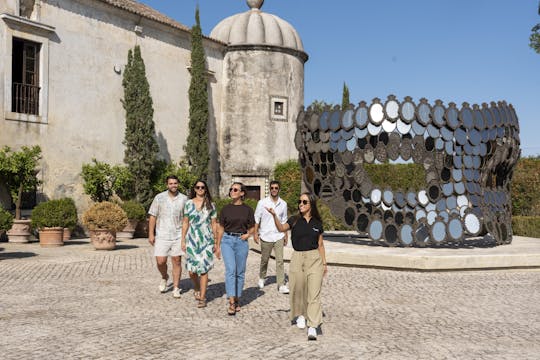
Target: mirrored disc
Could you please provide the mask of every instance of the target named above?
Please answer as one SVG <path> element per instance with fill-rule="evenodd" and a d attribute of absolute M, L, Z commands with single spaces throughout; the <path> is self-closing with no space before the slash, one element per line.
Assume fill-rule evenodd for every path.
<path fill-rule="evenodd" d="M 384 119 L 383 106 L 379 103 L 373 103 L 370 108 L 369 111 L 369 115 L 372 123 L 376 125 L 380 124 L 383 120 Z"/>
<path fill-rule="evenodd" d="M 458 112 L 456 108 L 454 107 L 449 107 L 447 110 L 446 114 L 446 118 L 447 124 L 451 129 L 456 129 L 460 124 L 460 122 L 458 118 Z"/>
<path fill-rule="evenodd" d="M 367 127 L 368 131 L 369 134 L 373 136 L 374 136 L 378 135 L 381 131 L 382 130 L 381 126 L 377 126 L 371 123 L 369 123 Z"/>
<path fill-rule="evenodd" d="M 376 220 L 371 221 L 368 228 L 368 234 L 371 239 L 375 241 L 380 240 L 382 237 L 383 229 L 383 225 L 381 221 L 376 219 Z"/>
<path fill-rule="evenodd" d="M 405 245 L 411 245 L 413 241 L 413 228 L 410 224 L 405 224 L 401 226 L 400 232 L 400 236 L 401 242 Z"/>
<path fill-rule="evenodd" d="M 395 130 L 397 126 L 396 122 L 391 121 L 387 119 L 384 119 L 382 123 L 382 127 L 385 132 L 390 133 L 394 131 Z"/>
<path fill-rule="evenodd" d="M 404 122 L 409 123 L 413 121 L 415 117 L 415 104 L 409 101 L 406 101 L 401 104 L 401 117 Z"/>
<path fill-rule="evenodd" d="M 398 119 L 396 123 L 397 129 L 399 133 L 403 135 L 408 134 L 411 130 L 412 126 L 411 125 L 406 123 L 400 119 Z"/>
<path fill-rule="evenodd" d="M 435 221 L 432 226 L 431 228 L 431 232 L 432 238 L 436 243 L 440 243 L 444 241 L 446 238 L 446 228 L 445 224 L 441 221 Z"/>
<path fill-rule="evenodd" d="M 456 218 L 452 218 L 448 223 L 448 234 L 450 238 L 451 239 L 455 241 L 460 240 L 462 240 L 461 239 L 463 235 L 463 229 L 462 224 L 460 220 Z"/>
<path fill-rule="evenodd" d="M 445 108 L 441 105 L 436 105 L 433 109 L 432 118 L 433 120 L 433 124 L 438 127 L 442 127 L 445 123 L 444 116 L 445 112 Z"/>
<path fill-rule="evenodd" d="M 385 105 L 385 109 L 387 117 L 394 120 L 398 118 L 399 116 L 399 103 L 395 100 L 388 100 Z"/>
<path fill-rule="evenodd" d="M 340 129 L 340 123 L 341 111 L 333 111 L 330 117 L 329 126 L 330 130 L 335 131 L 339 129 Z"/>
<path fill-rule="evenodd" d="M 357 146 L 357 139 L 354 137 L 350 139 L 346 142 L 346 147 L 348 151 L 352 151 L 351 152 L 355 150 Z"/>
<path fill-rule="evenodd" d="M 479 234 L 481 229 L 481 224 L 480 220 L 476 214 L 472 213 L 469 213 L 465 215 L 464 220 L 465 229 L 470 235 L 475 236 Z"/>
<path fill-rule="evenodd" d="M 417 199 L 420 204 L 421 205 L 425 207 L 429 202 L 429 199 L 425 190 L 420 190 L 417 195 Z"/>
<path fill-rule="evenodd" d="M 421 103 L 417 108 L 418 120 L 421 124 L 426 125 L 430 122 L 430 116 L 431 110 L 429 105 L 425 103 Z"/>
<path fill-rule="evenodd" d="M 372 204 L 377 205 L 381 202 L 382 193 L 380 189 L 376 188 L 372 189 L 370 198 L 372 203 Z"/>
<path fill-rule="evenodd" d="M 347 110 L 343 115 L 341 121 L 341 127 L 346 130 L 350 129 L 353 127 L 354 123 L 353 114 L 353 110 Z"/>
<path fill-rule="evenodd" d="M 368 123 L 369 119 L 368 116 L 368 109 L 365 107 L 359 107 L 356 111 L 355 115 L 355 119 L 356 127 L 357 127 L 361 129 L 366 127 Z"/>
<path fill-rule="evenodd" d="M 416 120 L 412 122 L 412 131 L 417 135 L 423 135 L 426 129 L 426 128 L 417 121 Z"/>

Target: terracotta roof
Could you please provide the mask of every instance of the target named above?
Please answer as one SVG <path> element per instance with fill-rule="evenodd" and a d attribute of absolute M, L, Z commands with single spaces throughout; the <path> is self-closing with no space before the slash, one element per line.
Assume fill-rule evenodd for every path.
<path fill-rule="evenodd" d="M 148 6 L 133 0 L 100 0 L 103 2 L 141 16 L 172 27 L 190 32 L 190 28 L 168 17 L 154 9 Z"/>

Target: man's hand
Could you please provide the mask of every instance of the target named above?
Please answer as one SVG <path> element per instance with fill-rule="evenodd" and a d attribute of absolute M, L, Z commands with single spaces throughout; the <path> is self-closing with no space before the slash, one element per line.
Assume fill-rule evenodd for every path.
<path fill-rule="evenodd" d="M 259 235 L 257 232 L 253 237 L 256 244 L 259 244 Z"/>

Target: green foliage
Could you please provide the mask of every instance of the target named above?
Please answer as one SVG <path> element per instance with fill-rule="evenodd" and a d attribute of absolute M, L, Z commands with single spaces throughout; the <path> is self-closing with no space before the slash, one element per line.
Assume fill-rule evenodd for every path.
<path fill-rule="evenodd" d="M 409 164 L 397 164 L 386 163 L 382 164 L 363 164 L 364 167 L 374 185 L 381 188 L 385 188 L 387 187 L 396 190 L 400 189 L 405 190 L 411 189 L 415 190 L 419 190 L 427 187 L 425 170 L 423 166 L 424 165 L 411 163 Z"/>
<path fill-rule="evenodd" d="M 329 207 L 326 203 L 321 200 L 317 200 L 317 207 L 323 223 L 323 227 L 324 231 L 347 230 L 351 229 L 339 218 L 333 215 Z"/>
<path fill-rule="evenodd" d="M 115 180 L 111 166 L 106 163 L 98 161 L 94 158 L 92 160 L 93 164 L 83 164 L 82 169 L 82 177 L 84 181 L 83 185 L 85 193 L 90 196 L 92 200 L 98 202 L 107 201 L 114 195 L 113 187 Z"/>
<path fill-rule="evenodd" d="M 515 167 L 511 185 L 512 214 L 518 216 L 540 216 L 540 158 L 536 157 L 536 158 L 531 157 L 529 158 L 523 158 L 519 160 Z"/>
<path fill-rule="evenodd" d="M 134 187 L 126 191 L 132 191 L 136 200 L 142 203 L 150 202 L 152 197 L 151 175 L 155 161 L 156 162 L 159 149 L 156 138 L 153 117 L 153 103 L 145 70 L 145 65 L 141 55 L 140 47 L 138 46 L 128 52 L 128 61 L 124 71 L 122 84 L 124 88 L 124 97 L 122 103 L 126 113 L 126 125 L 124 141 L 125 149 L 124 161 L 133 177 L 133 182 L 128 183 Z"/>
<path fill-rule="evenodd" d="M 192 33 L 191 43 L 192 47 L 191 54 L 191 78 L 189 90 L 189 131 L 185 148 L 186 156 L 196 178 L 207 179 L 209 163 L 208 128 L 209 111 L 208 100 L 208 81 L 206 73 L 205 59 L 199 15 L 199 8 L 197 7 L 195 15 L 196 23 L 192 28 L 191 35 Z"/>
<path fill-rule="evenodd" d="M 93 204 L 88 210 L 84 212 L 82 219 L 83 224 L 90 230 L 104 229 L 112 231 L 120 231 L 126 226 L 128 219 L 126 214 L 119 205 L 106 201 Z"/>
<path fill-rule="evenodd" d="M 343 87 L 342 102 L 341 109 L 344 110 L 348 109 L 348 108 L 350 104 L 349 94 L 349 90 L 345 82 L 344 81 Z"/>
<path fill-rule="evenodd" d="M 317 113 L 322 113 L 325 109 L 326 108 L 332 108 L 335 106 L 332 104 L 324 102 L 326 101 L 315 100 L 307 107 L 311 107 L 312 111 L 316 112 Z"/>
<path fill-rule="evenodd" d="M 131 200 L 135 198 L 134 187 L 135 189 L 135 181 L 134 177 L 127 166 L 116 165 L 111 168 L 111 174 L 114 179 L 112 189 L 119 198 L 123 200 Z"/>
<path fill-rule="evenodd" d="M 537 23 L 531 30 L 532 32 L 529 38 L 530 42 L 529 46 L 538 53 L 540 54 L 540 23 Z M 538 9 L 538 13 L 540 16 L 540 3 L 539 1 Z"/>
<path fill-rule="evenodd" d="M 527 237 L 540 238 L 540 216 L 512 216 L 512 227 L 514 235 Z"/>
<path fill-rule="evenodd" d="M 125 212 L 129 220 L 144 220 L 146 217 L 146 213 L 145 209 L 143 205 L 137 202 L 132 200 L 128 200 L 120 204 L 120 206 Z"/>
<path fill-rule="evenodd" d="M 75 205 L 72 199 L 66 198 L 64 199 L 52 200 L 40 203 L 33 209 L 31 219 L 32 227 L 39 229 L 46 227 L 63 227 L 74 228 L 77 222 L 77 215 Z"/>
<path fill-rule="evenodd" d="M 13 222 L 13 217 L 11 213 L 0 207 L 0 231 L 6 231 L 10 229 L 11 229 Z"/>
<path fill-rule="evenodd" d="M 152 175 L 152 186 L 153 196 L 161 192 L 166 190 L 166 178 L 170 175 L 176 175 L 179 179 L 179 192 L 183 193 L 187 195 L 189 191 L 197 179 L 196 174 L 191 171 L 191 168 L 184 159 L 177 163 L 169 163 L 161 160 L 156 162 L 156 166 Z"/>
<path fill-rule="evenodd" d="M 277 163 L 274 168 L 274 179 L 280 182 L 280 197 L 286 201 L 288 206 L 288 212 L 289 216 L 297 213 L 297 201 L 300 196 L 302 179 L 302 172 L 298 161 L 294 160 L 288 160 L 288 161 Z"/>
<path fill-rule="evenodd" d="M 21 205 L 23 192 L 32 191 L 41 183 L 37 178 L 37 169 L 38 163 L 41 158 L 41 148 L 37 146 L 30 147 L 24 146 L 18 151 L 12 151 L 10 147 L 5 146 L 0 151 L 0 181 L 6 185 L 10 192 L 11 197 L 16 206 L 15 219 L 21 219 Z"/>

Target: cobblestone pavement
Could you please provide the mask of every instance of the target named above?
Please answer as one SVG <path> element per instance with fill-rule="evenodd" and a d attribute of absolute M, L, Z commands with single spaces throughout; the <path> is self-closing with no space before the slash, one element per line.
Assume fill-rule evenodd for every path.
<path fill-rule="evenodd" d="M 288 295 L 279 295 L 274 282 L 260 291 L 257 286 L 259 253 L 249 253 L 244 305 L 236 317 L 227 316 L 223 279 L 223 263 L 219 261 L 211 272 L 207 308 L 197 310 L 191 285 L 185 271 L 182 276 L 183 297 L 174 300 L 170 292 L 161 295 L 158 290 L 159 276 L 145 238 L 121 242 L 117 250 L 109 252 L 94 251 L 86 240 L 70 241 L 62 248 L 40 248 L 37 243 L 25 244 L 0 243 L 0 358 L 7 359 L 274 359 L 281 358 L 350 359 L 540 359 L 540 270 L 449 272 L 424 273 L 347 267 L 331 267 L 323 286 L 324 325 L 317 341 L 308 342 L 305 331 L 299 330 L 288 321 Z M 275 280 L 272 260 L 269 271 L 270 283 Z"/>

